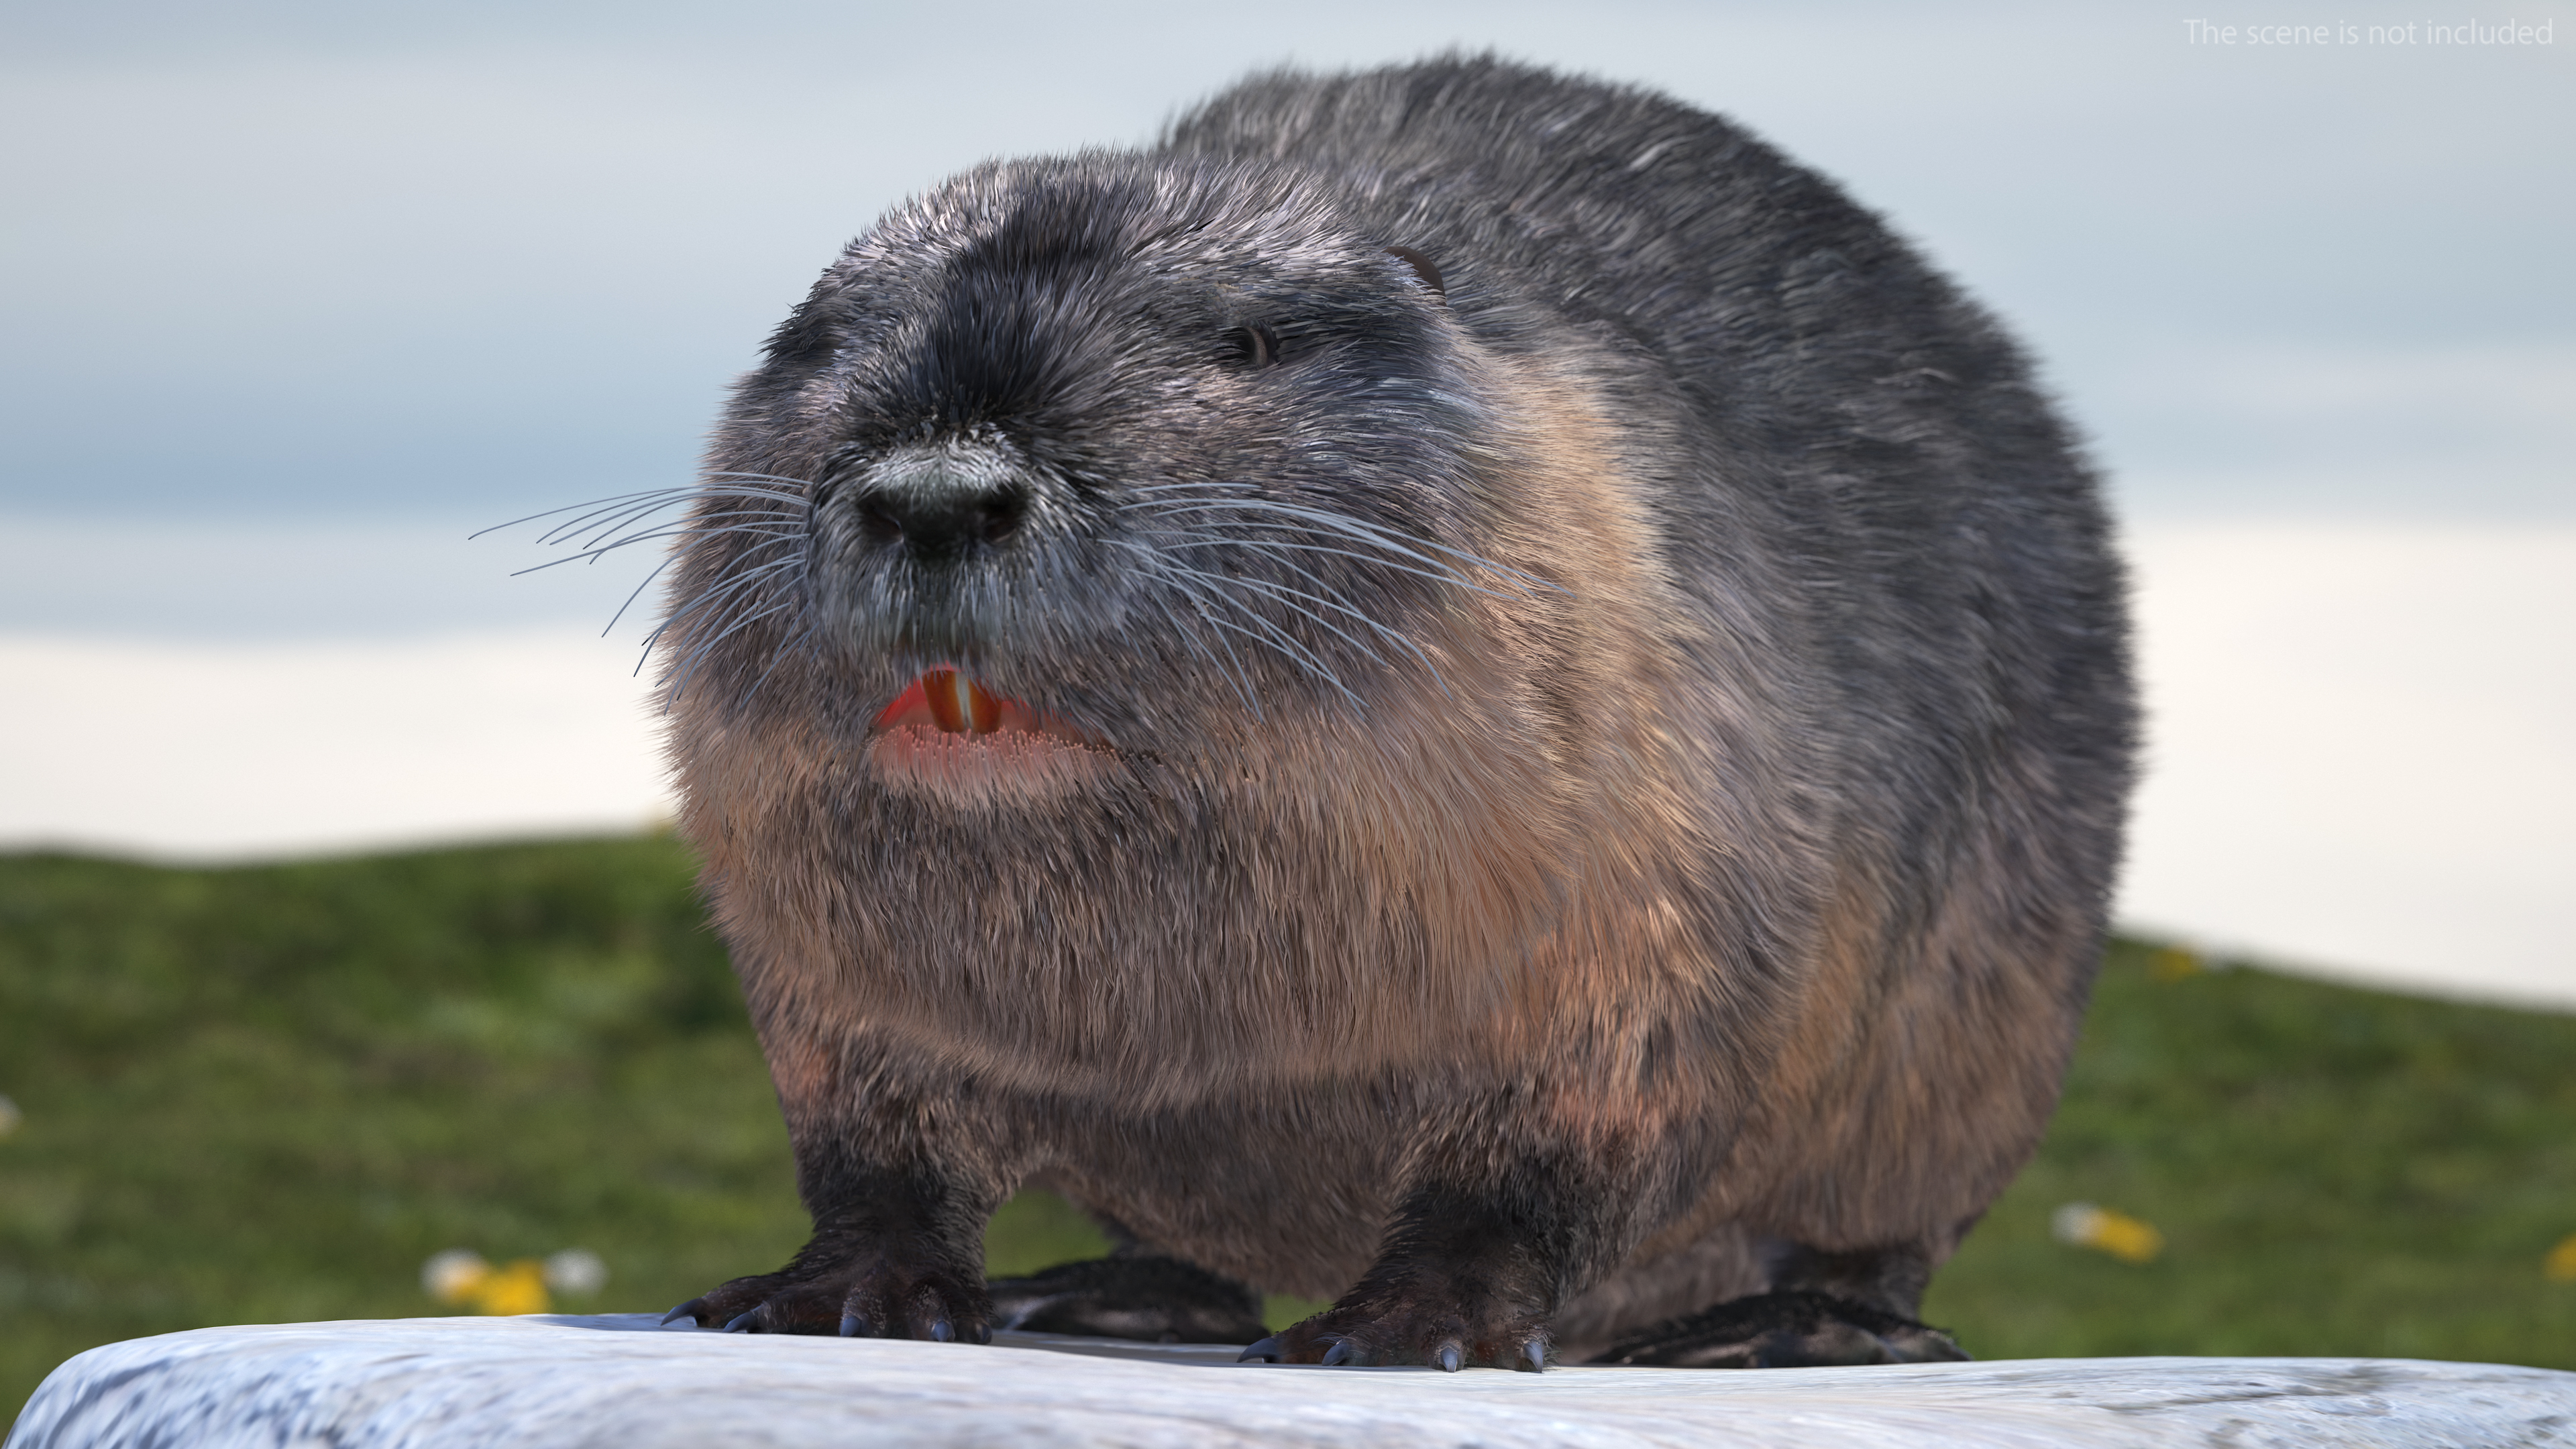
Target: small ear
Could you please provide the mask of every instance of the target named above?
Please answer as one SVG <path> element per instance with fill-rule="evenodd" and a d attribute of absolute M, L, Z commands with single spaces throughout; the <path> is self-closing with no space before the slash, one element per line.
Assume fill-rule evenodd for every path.
<path fill-rule="evenodd" d="M 776 328 L 767 340 L 764 350 L 768 363 L 792 366 L 808 365 L 820 359 L 832 349 L 831 329 L 819 300 L 810 298 Z"/>
<path fill-rule="evenodd" d="M 1407 264 L 1428 288 L 1445 303 L 1445 287 L 1439 270 L 1427 256 L 1414 248 L 1398 245 L 1392 245 L 1385 248 L 1387 252 Z"/>

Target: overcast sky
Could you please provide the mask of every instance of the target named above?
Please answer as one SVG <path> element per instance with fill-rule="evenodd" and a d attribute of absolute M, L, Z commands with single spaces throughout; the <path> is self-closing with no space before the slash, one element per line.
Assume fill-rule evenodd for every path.
<path fill-rule="evenodd" d="M 11 6 L 0 61 L 7 215 L 0 291 L 0 563 L 0 626 L 158 632 L 399 629 L 588 606 L 612 588 L 492 591 L 496 554 L 445 550 L 458 531 L 558 502 L 684 481 L 722 389 L 838 247 L 896 199 L 984 156 L 1145 141 L 1173 110 L 1254 66 L 1373 64 L 1466 45 L 1657 87 L 1744 121 L 1877 207 L 2021 330 L 2099 451 L 2128 517 L 2552 520 L 2576 518 L 2576 84 L 2576 34 L 2543 10 L 2549 44 L 2434 45 L 2426 22 L 2493 22 L 2484 12 L 2259 3 L 2232 13 L 2166 7 L 1404 4 L 895 6 L 860 4 L 331 4 Z M 204 528 L 347 600 L 339 611 L 250 586 L 211 590 L 186 568 Z M 2253 26 L 2322 26 L 2350 44 L 2253 44 Z M 2189 24 L 2239 26 L 2232 46 Z"/>

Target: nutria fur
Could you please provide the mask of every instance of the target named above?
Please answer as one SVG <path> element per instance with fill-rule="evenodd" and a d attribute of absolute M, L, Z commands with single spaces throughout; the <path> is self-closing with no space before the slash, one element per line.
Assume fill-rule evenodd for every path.
<path fill-rule="evenodd" d="M 1954 1353 L 1913 1321 L 1925 1280 L 2031 1153 L 2056 1098 L 2103 934 L 2134 736 L 2120 573 L 2094 483 L 2010 340 L 1871 216 L 1733 125 L 1650 94 L 1459 58 L 1359 75 L 1256 77 L 1179 119 L 1156 148 L 985 164 L 891 211 L 832 264 L 733 396 L 681 557 L 667 639 L 683 820 L 774 1072 L 816 1237 L 784 1271 L 729 1283 L 679 1312 L 748 1329 L 976 1338 L 989 1329 L 980 1230 L 1014 1190 L 1052 1186 L 1149 1251 L 1263 1289 L 1339 1300 L 1254 1351 L 1284 1359 L 1537 1366 L 1736 1298 L 1784 1305 L 1768 1361 Z M 1852 1305 L 1814 1344 L 1819 1303 Z"/>

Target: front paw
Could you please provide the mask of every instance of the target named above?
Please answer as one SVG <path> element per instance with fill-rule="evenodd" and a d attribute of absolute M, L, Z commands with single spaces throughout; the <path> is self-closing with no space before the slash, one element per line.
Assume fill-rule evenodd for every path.
<path fill-rule="evenodd" d="M 718 1326 L 729 1332 L 784 1333 L 950 1341 L 990 1342 L 989 1305 L 980 1276 L 903 1264 L 886 1255 L 873 1254 L 854 1262 L 813 1263 L 803 1257 L 778 1273 L 739 1278 L 678 1306 L 662 1320 L 667 1324 L 686 1316 L 701 1327 Z"/>
<path fill-rule="evenodd" d="M 1552 1352 L 1543 1318 L 1490 1305 L 1470 1305 L 1431 1294 L 1381 1293 L 1355 1297 L 1248 1346 L 1239 1360 L 1345 1366 L 1426 1365 L 1453 1372 L 1469 1366 L 1535 1371 L 1545 1368 Z"/>

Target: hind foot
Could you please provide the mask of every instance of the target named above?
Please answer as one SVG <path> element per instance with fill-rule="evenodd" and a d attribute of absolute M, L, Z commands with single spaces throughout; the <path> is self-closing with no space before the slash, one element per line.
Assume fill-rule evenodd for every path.
<path fill-rule="evenodd" d="M 701 1327 L 720 1327 L 730 1332 L 908 1338 L 936 1341 L 990 1342 L 981 1296 L 965 1283 L 936 1272 L 910 1272 L 882 1263 L 838 1271 L 815 1271 L 794 1266 L 782 1272 L 736 1279 L 674 1308 L 662 1321 L 667 1324 L 687 1317 Z"/>
<path fill-rule="evenodd" d="M 682 1319 L 735 1332 L 989 1342 L 988 1305 L 971 1238 L 962 1252 L 939 1233 L 888 1224 L 889 1212 L 838 1214 L 825 1222 L 789 1264 L 779 1272 L 734 1279 L 670 1311 L 665 1324 Z"/>
<path fill-rule="evenodd" d="M 1810 1291 L 1789 1291 L 1740 1298 L 1661 1324 L 1588 1360 L 1591 1364 L 1710 1368 L 1772 1368 L 1968 1360 L 1968 1356 L 1945 1331 L 1851 1299 Z"/>
<path fill-rule="evenodd" d="M 1365 1281 L 1332 1308 L 1248 1345 L 1242 1360 L 1360 1367 L 1402 1365 L 1430 1366 L 1452 1372 L 1473 1366 L 1540 1372 L 1553 1356 L 1543 1317 L 1510 1299 L 1487 1293 L 1463 1292 L 1447 1279 L 1427 1277 L 1417 1281 Z"/>
<path fill-rule="evenodd" d="M 1246 1286 L 1178 1259 L 1154 1255 L 1133 1255 L 1066 1263 L 1026 1277 L 991 1280 L 988 1284 L 995 1328 L 1036 1333 L 1088 1335 L 1152 1342 L 1246 1344 L 1265 1335 L 1258 1297 Z"/>

